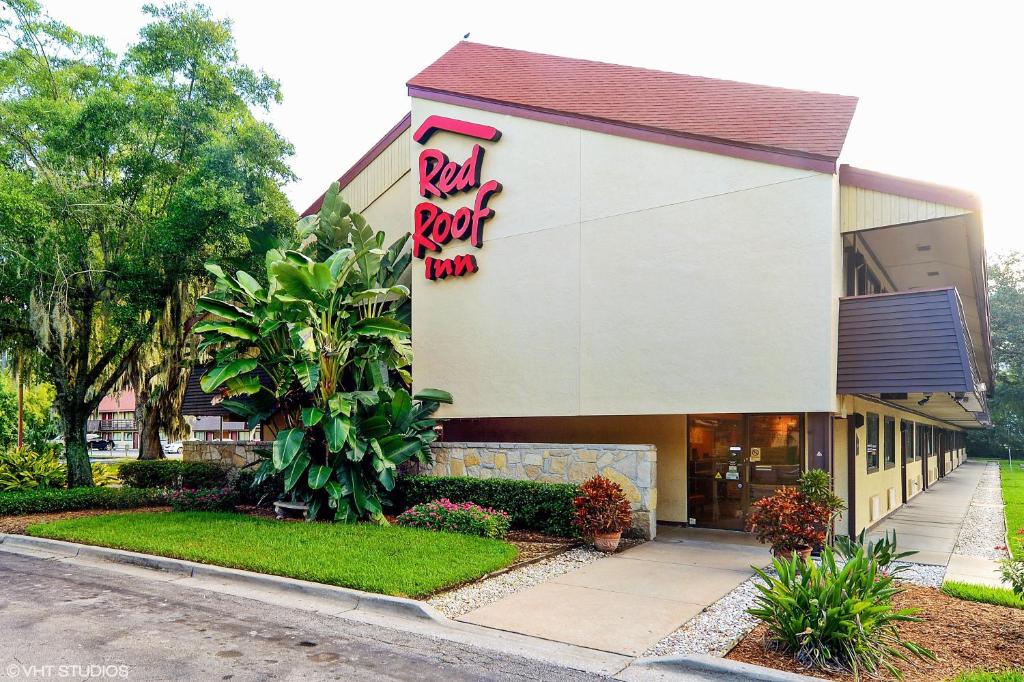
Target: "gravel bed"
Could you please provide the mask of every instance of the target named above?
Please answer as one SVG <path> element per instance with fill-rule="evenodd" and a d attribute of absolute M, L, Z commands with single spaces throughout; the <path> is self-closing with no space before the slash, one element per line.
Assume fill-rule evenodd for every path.
<path fill-rule="evenodd" d="M 942 584 L 946 570 L 946 566 L 936 565 L 920 564 L 909 562 L 894 562 L 894 565 L 905 568 L 898 574 L 897 579 L 901 582 L 923 587 L 939 588 Z"/>
<path fill-rule="evenodd" d="M 581 547 L 571 549 L 551 558 L 517 568 L 500 575 L 475 582 L 427 599 L 427 603 L 448 617 L 454 618 L 560 575 L 576 569 L 608 556 L 590 548 Z"/>
<path fill-rule="evenodd" d="M 972 498 L 971 504 L 962 524 L 954 550 L 955 554 L 999 560 L 1009 557 L 1006 549 L 995 549 L 999 547 L 1005 547 L 1006 537 L 1006 530 L 1000 482 L 999 468 L 997 464 L 989 463 Z"/>
<path fill-rule="evenodd" d="M 642 656 L 685 655 L 699 654 L 717 656 L 724 656 L 736 642 L 756 626 L 759 620 L 745 612 L 753 605 L 758 592 L 754 584 L 761 579 L 755 576 L 742 583 L 722 598 L 705 609 L 694 618 L 647 650 Z"/>

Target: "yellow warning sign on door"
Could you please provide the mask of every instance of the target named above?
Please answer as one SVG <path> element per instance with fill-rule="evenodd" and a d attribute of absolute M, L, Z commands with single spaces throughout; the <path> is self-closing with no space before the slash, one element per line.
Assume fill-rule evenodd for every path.
<path fill-rule="evenodd" d="M 722 477 L 721 473 L 719 472 L 717 472 L 715 476 L 716 479 L 721 479 Z"/>

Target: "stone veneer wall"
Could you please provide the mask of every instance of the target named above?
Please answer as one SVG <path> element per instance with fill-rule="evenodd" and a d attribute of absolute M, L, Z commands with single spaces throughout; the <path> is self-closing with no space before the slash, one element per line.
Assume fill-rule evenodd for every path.
<path fill-rule="evenodd" d="M 215 440 L 213 441 L 187 441 L 183 443 L 182 454 L 183 461 L 203 461 L 219 463 L 231 467 L 239 468 L 257 461 L 259 458 L 255 451 L 259 449 L 271 449 L 274 443 L 268 441 L 247 441 Z"/>
<path fill-rule="evenodd" d="M 617 445 L 517 443 L 441 442 L 431 445 L 434 462 L 428 473 L 437 476 L 470 476 L 480 478 L 497 478 L 559 483 L 580 483 L 600 473 L 621 486 L 633 509 L 634 530 L 651 539 L 656 533 L 657 471 L 657 451 L 653 445 Z"/>

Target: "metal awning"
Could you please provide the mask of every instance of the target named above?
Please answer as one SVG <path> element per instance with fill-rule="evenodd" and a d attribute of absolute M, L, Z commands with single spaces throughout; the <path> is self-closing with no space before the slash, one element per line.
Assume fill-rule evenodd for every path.
<path fill-rule="evenodd" d="M 986 386 L 981 377 L 959 296 L 954 287 L 840 298 L 837 393 L 870 395 L 902 406 L 925 415 L 966 427 L 987 425 Z"/>

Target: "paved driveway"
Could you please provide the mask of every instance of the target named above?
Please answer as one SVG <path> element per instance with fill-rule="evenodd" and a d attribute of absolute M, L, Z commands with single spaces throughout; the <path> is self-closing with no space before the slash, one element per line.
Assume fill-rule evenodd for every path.
<path fill-rule="evenodd" d="M 765 566 L 771 562 L 769 552 L 745 534 L 659 527 L 657 540 L 595 562 L 466 614 L 459 620 L 489 627 L 626 655 L 637 656 L 754 574 L 750 565 Z"/>

